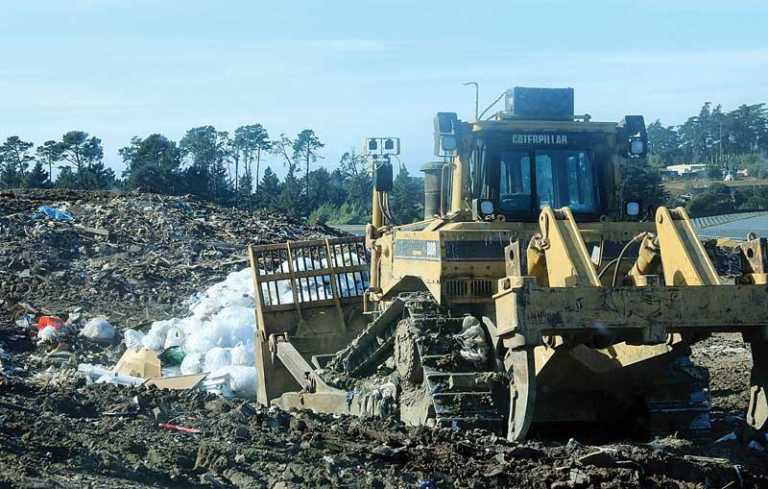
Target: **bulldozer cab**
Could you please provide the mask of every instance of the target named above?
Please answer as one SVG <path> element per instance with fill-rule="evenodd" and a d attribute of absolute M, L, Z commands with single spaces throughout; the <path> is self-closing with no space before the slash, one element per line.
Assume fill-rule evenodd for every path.
<path fill-rule="evenodd" d="M 435 119 L 435 139 L 437 153 L 445 158 L 444 180 L 440 181 L 442 206 L 447 212 L 471 211 L 474 219 L 487 219 L 490 215 L 509 221 L 535 222 L 544 207 L 569 207 L 578 221 L 598 221 L 602 216 L 614 219 L 635 218 L 640 213 L 638 196 L 625 194 L 622 183 L 622 167 L 646 157 L 647 137 L 643 116 L 625 116 L 619 123 L 593 122 L 589 116 L 576 116 L 573 112 L 573 89 L 518 88 L 507 92 L 507 110 L 499 113 L 489 120 L 466 122 L 459 120 L 455 113 L 438 113 Z M 629 209 L 635 215 L 627 215 L 628 202 L 634 203 Z"/>

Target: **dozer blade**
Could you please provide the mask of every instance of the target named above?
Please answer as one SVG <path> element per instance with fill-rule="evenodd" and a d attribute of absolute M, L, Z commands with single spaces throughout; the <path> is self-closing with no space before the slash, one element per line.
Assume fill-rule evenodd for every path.
<path fill-rule="evenodd" d="M 287 393 L 316 388 L 319 380 L 313 377 L 309 385 L 296 379 L 310 378 L 311 370 L 322 365 L 325 360 L 347 345 L 364 327 L 366 322 L 362 313 L 362 297 L 368 285 L 368 255 L 362 236 L 332 239 L 304 241 L 249 247 L 249 253 L 255 288 L 257 324 L 256 357 L 259 380 L 257 400 L 265 406 Z M 277 346 L 282 342 L 289 342 L 291 348 L 283 347 L 282 352 Z M 295 350 L 296 354 L 287 354 Z"/>

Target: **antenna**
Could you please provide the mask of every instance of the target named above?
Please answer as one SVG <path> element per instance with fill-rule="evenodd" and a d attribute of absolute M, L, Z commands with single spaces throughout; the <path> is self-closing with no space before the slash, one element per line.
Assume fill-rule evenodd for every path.
<path fill-rule="evenodd" d="M 475 121 L 479 120 L 479 85 L 477 82 L 471 81 L 463 83 L 463 86 L 474 86 L 475 88 Z"/>

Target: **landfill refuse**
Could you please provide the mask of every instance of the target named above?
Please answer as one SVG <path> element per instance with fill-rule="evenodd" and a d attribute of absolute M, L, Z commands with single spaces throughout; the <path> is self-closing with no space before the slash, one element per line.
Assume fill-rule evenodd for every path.
<path fill-rule="evenodd" d="M 56 221 L 69 222 L 74 220 L 74 217 L 69 212 L 56 208 L 48 206 L 40 206 L 37 211 L 33 216 L 36 220 L 44 217 Z"/>
<path fill-rule="evenodd" d="M 160 377 L 147 380 L 144 385 L 148 387 L 154 386 L 161 389 L 182 390 L 190 390 L 198 387 L 205 378 L 207 374 L 198 374 L 194 375 L 183 375 L 164 377 Z"/>
<path fill-rule="evenodd" d="M 109 342 L 113 340 L 115 336 L 115 328 L 104 318 L 93 318 L 88 321 L 80 332 L 79 335 L 93 340 L 100 341 Z"/>
<path fill-rule="evenodd" d="M 192 434 L 196 434 L 203 433 L 201 429 L 185 427 L 169 423 L 160 423 L 158 426 L 163 429 L 185 433 Z"/>
<path fill-rule="evenodd" d="M 128 350 L 134 348 L 141 346 L 144 335 L 141 331 L 131 329 L 123 330 L 123 342 Z"/>
<path fill-rule="evenodd" d="M 247 245 L 326 237 L 338 233 L 324 226 L 307 224 L 299 220 L 268 212 L 253 213 L 219 206 L 186 196 L 165 196 L 150 194 L 76 191 L 66 190 L 28 190 L 24 191 L 1 191 L 0 199 L 0 314 L 4 311 L 16 319 L 29 312 L 35 316 L 81 308 L 92 316 L 105 315 L 116 328 L 142 329 L 153 320 L 183 315 L 187 309 L 185 299 L 226 277 L 229 272 L 243 269 L 248 264 L 244 254 Z M 33 216 L 43 206 L 65 211 L 76 220 L 54 220 L 45 213 Z"/>
<path fill-rule="evenodd" d="M 213 391 L 228 396 L 238 395 L 247 398 L 255 397 L 256 380 L 254 340 L 256 332 L 255 316 L 253 310 L 255 303 L 250 269 L 246 268 L 229 274 L 223 281 L 213 285 L 201 293 L 193 294 L 189 300 L 189 316 L 154 322 L 141 340 L 143 347 L 159 353 L 167 352 L 169 348 L 174 348 L 173 356 L 180 366 L 180 374 L 215 373 L 215 378 L 221 378 L 222 387 L 214 382 Z M 139 336 L 132 333 L 132 341 L 136 341 Z"/>
<path fill-rule="evenodd" d="M 58 329 L 51 325 L 49 325 L 44 327 L 38 331 L 37 336 L 39 342 L 51 342 L 58 338 L 59 334 Z"/>
<path fill-rule="evenodd" d="M 157 354 L 150 350 L 144 348 L 128 349 L 126 351 L 115 366 L 115 371 L 122 374 L 145 379 L 159 377 L 161 374 L 161 363 Z"/>
<path fill-rule="evenodd" d="M 231 314 L 206 295 L 206 290 L 245 268 L 243 253 L 246 245 L 307 238 L 324 230 L 278 216 L 233 211 L 183 197 L 48 190 L 44 191 L 0 191 L 0 346 L 5 353 L 0 378 L 0 439 L 5 445 L 0 458 L 0 487 L 124 488 L 187 487 L 373 487 L 387 489 L 418 486 L 420 480 L 442 489 L 476 487 L 562 488 L 583 487 L 764 487 L 768 486 L 768 454 L 737 439 L 715 443 L 720 436 L 740 431 L 744 401 L 751 395 L 746 377 L 752 358 L 740 339 L 731 341 L 728 335 L 716 335 L 693 347 L 695 362 L 720 372 L 712 404 L 719 411 L 712 433 L 694 441 L 681 436 L 650 442 L 627 437 L 611 443 L 604 432 L 582 433 L 577 444 L 561 439 L 532 440 L 512 444 L 495 434 L 479 430 L 467 433 L 446 428 L 409 427 L 391 420 L 318 414 L 306 411 L 289 413 L 234 396 L 233 387 L 248 392 L 233 367 L 250 367 L 243 379 L 258 379 L 248 356 L 253 355 L 236 307 L 243 306 L 243 318 L 253 323 L 252 297 L 238 297 L 230 285 L 223 295 L 230 298 Z M 178 369 L 198 368 L 196 375 L 144 378 L 115 373 L 113 367 L 127 346 L 135 350 L 154 321 L 175 318 L 200 334 L 185 336 L 182 346 L 197 345 L 193 353 L 187 352 Z M 124 342 L 104 344 L 74 334 L 58 337 L 70 348 L 48 355 L 49 345 L 35 346 L 35 318 L 56 314 L 74 331 L 88 318 L 106 316 Z M 202 373 L 206 352 L 215 347 L 229 349 L 231 365 L 222 372 Z M 30 219 L 32 212 L 45 203 L 71 211 L 79 223 Z M 615 454 L 616 466 L 594 466 L 597 448 Z M 194 435 L 159 427 L 160 422 L 203 431 Z M 243 271 L 242 292 L 251 294 L 248 271 Z M 155 353 L 164 354 L 171 323 Z M 229 393 L 231 399 L 211 395 L 213 389 Z M 29 269 L 26 279 L 16 275 Z"/>
<path fill-rule="evenodd" d="M 163 366 L 180 366 L 186 356 L 182 348 L 178 346 L 174 346 L 167 349 L 159 356 Z"/>
<path fill-rule="evenodd" d="M 117 372 L 100 365 L 80 364 L 77 371 L 84 375 L 89 382 L 98 383 L 111 383 L 119 385 L 140 385 L 146 382 L 144 378 L 139 377 Z"/>
<path fill-rule="evenodd" d="M 42 316 L 37 319 L 36 324 L 38 330 L 41 331 L 46 328 L 50 327 L 56 330 L 60 329 L 64 326 L 64 322 L 61 318 L 54 316 Z"/>

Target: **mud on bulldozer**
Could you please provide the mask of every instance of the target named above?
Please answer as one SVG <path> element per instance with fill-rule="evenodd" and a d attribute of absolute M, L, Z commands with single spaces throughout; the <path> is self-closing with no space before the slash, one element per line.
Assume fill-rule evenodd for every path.
<path fill-rule="evenodd" d="M 709 373 L 690 361 L 690 346 L 716 332 L 739 332 L 752 348 L 751 396 L 746 416 L 748 435 L 765 431 L 767 419 L 768 282 L 765 238 L 701 240 L 684 209 L 652 208 L 643 202 L 643 188 L 628 180 L 632 167 L 645 163 L 648 144 L 643 116 L 626 116 L 619 122 L 597 122 L 573 112 L 573 89 L 517 88 L 507 93 L 506 109 L 484 121 L 464 122 L 453 113 L 438 113 L 435 119 L 435 148 L 440 160 L 425 167 L 425 220 L 400 226 L 391 221 L 387 198 L 393 172 L 386 154 L 374 159 L 373 212 L 364 236 L 257 246 L 249 249 L 256 291 L 258 402 L 283 408 L 365 416 L 396 416 L 411 425 L 444 426 L 459 429 L 482 427 L 521 441 L 531 432 L 576 423 L 620 423 L 648 434 L 706 430 L 710 424 Z"/>

